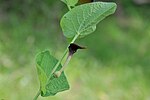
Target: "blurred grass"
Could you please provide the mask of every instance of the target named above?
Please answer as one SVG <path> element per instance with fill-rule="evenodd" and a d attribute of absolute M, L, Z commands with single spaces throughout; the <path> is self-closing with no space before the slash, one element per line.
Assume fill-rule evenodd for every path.
<path fill-rule="evenodd" d="M 59 93 L 53 97 L 41 98 L 38 100 L 46 100 L 50 99 L 55 100 L 150 100 L 150 85 L 149 87 L 150 80 L 149 76 L 150 76 L 150 21 L 147 6 L 141 7 L 132 4 L 128 5 L 125 5 L 129 3 L 124 3 L 123 8 L 124 6 L 125 15 L 121 18 L 116 15 L 107 18 L 98 25 L 96 32 L 80 40 L 77 40 L 77 43 L 87 46 L 87 50 L 80 50 L 74 57 L 71 61 L 66 70 L 66 73 L 71 86 L 70 90 L 63 92 Z M 63 51 L 67 45 L 67 40 L 63 36 L 59 24 L 59 20 L 66 10 L 64 9 L 63 4 L 58 1 L 55 1 L 49 6 L 43 3 L 41 5 L 42 10 L 43 14 L 37 13 L 34 7 L 31 11 L 27 10 L 27 14 L 24 18 L 16 12 L 10 12 L 2 16 L 0 22 L 0 99 L 9 100 L 31 100 L 34 96 L 39 88 L 39 84 L 36 71 L 35 64 L 35 56 L 38 52 L 46 49 L 50 50 L 52 54 L 58 58 L 61 56 Z"/>

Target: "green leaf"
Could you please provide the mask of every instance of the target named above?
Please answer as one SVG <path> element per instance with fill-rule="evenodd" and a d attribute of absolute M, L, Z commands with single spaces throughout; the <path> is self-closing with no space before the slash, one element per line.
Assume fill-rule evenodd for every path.
<path fill-rule="evenodd" d="M 53 74 L 50 79 L 51 80 L 48 80 L 49 76 L 50 76 L 52 71 L 54 67 L 58 61 L 57 59 L 50 55 L 49 51 L 44 51 L 40 53 L 39 53 L 36 58 L 36 62 L 39 80 L 40 80 L 40 86 L 41 94 L 43 97 L 48 96 L 54 95 L 59 92 L 66 90 L 70 89 L 69 88 L 69 85 L 65 75 L 63 71 L 61 75 L 59 78 L 55 78 Z M 56 71 L 60 70 L 62 66 L 60 64 L 57 69 L 56 70 Z"/>
<path fill-rule="evenodd" d="M 114 13 L 116 9 L 116 4 L 114 3 L 98 2 L 92 2 L 94 3 L 89 3 L 77 6 L 63 16 L 60 23 L 64 34 L 67 38 L 72 38 L 77 34 L 81 37 L 83 37 L 95 31 L 96 29 L 96 25 L 102 20 L 109 15 Z"/>
<path fill-rule="evenodd" d="M 78 3 L 78 0 L 60 0 L 69 6 L 76 6 L 74 5 Z"/>

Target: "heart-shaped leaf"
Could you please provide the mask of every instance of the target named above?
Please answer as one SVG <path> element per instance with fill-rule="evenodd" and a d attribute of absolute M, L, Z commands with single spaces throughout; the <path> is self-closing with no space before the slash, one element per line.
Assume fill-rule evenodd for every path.
<path fill-rule="evenodd" d="M 60 0 L 69 6 L 76 6 L 74 5 L 78 3 L 78 0 Z"/>
<path fill-rule="evenodd" d="M 40 84 L 41 96 L 45 97 L 46 96 L 54 95 L 59 92 L 66 90 L 70 89 L 69 88 L 69 85 L 65 75 L 63 71 L 61 75 L 59 78 L 55 78 L 53 74 L 50 79 L 51 80 L 48 80 L 50 75 L 51 75 L 52 71 L 54 67 L 58 61 L 57 59 L 50 55 L 49 51 L 45 51 L 40 53 L 39 53 L 36 58 L 37 67 L 38 75 L 40 82 Z M 56 71 L 60 70 L 62 66 L 60 64 L 57 69 L 56 70 Z"/>
<path fill-rule="evenodd" d="M 89 3 L 77 6 L 63 16 L 63 18 L 62 18 L 60 23 L 64 34 L 67 38 L 72 38 L 77 34 L 81 37 L 83 37 L 93 32 L 94 31 L 95 31 L 97 23 L 98 23 L 102 20 L 107 16 L 114 13 L 116 9 L 116 5 L 115 3 L 97 2 L 92 2 L 94 3 Z"/>

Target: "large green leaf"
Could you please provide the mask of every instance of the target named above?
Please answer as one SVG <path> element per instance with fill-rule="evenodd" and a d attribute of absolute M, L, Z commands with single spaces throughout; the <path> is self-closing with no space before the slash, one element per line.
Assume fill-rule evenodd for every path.
<path fill-rule="evenodd" d="M 40 53 L 39 53 L 36 58 L 37 68 L 39 78 L 40 82 L 40 85 L 41 95 L 45 97 L 46 96 L 54 95 L 59 92 L 66 90 L 70 89 L 69 88 L 69 85 L 65 75 L 64 72 L 63 72 L 59 78 L 55 78 L 53 74 L 50 79 L 49 81 L 48 78 L 50 75 L 54 67 L 58 61 L 57 59 L 50 55 L 49 51 L 45 51 Z M 57 71 L 61 69 L 62 66 L 60 64 L 57 69 Z"/>
<path fill-rule="evenodd" d="M 72 38 L 77 34 L 79 34 L 80 37 L 83 37 L 93 32 L 96 28 L 96 24 L 100 22 L 102 20 L 107 16 L 114 13 L 116 9 L 116 5 L 115 3 L 97 2 L 92 2 L 94 3 L 89 3 L 77 6 L 63 16 L 63 18 L 62 18 L 60 23 L 64 34 L 67 38 Z"/>
<path fill-rule="evenodd" d="M 74 5 L 78 3 L 78 0 L 60 0 L 69 6 L 76 6 Z"/>

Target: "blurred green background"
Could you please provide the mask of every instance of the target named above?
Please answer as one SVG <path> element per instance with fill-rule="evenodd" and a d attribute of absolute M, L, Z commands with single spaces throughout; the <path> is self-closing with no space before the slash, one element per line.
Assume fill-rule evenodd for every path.
<path fill-rule="evenodd" d="M 143 3 L 138 2 L 141 0 L 114 0 L 119 5 L 115 14 L 108 17 L 100 23 L 99 23 L 95 32 L 85 38 L 75 41 L 79 44 L 87 47 L 87 50 L 80 50 L 76 53 L 71 61 L 65 71 L 71 86 L 70 90 L 63 92 L 57 94 L 56 96 L 43 98 L 41 96 L 38 100 L 150 100 L 150 5 L 148 0 Z M 0 100 L 32 100 L 39 88 L 39 83 L 36 70 L 35 63 L 35 56 L 37 53 L 46 49 L 49 49 L 54 56 L 59 59 L 68 44 L 66 39 L 63 34 L 59 25 L 60 18 L 67 12 L 66 6 L 59 0 L 1 0 L 0 3 Z"/>

